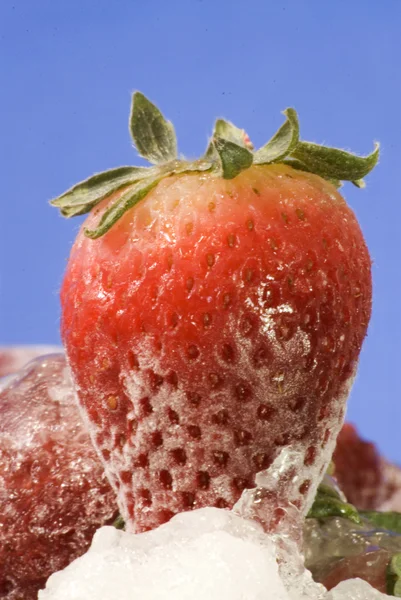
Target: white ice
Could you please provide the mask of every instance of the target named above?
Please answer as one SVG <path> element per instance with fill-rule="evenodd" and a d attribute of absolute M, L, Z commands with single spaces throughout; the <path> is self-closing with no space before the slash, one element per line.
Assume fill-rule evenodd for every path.
<path fill-rule="evenodd" d="M 222 509 L 207 508 L 178 515 L 167 524 L 151 532 L 135 535 L 116 530 L 111 527 L 104 527 L 96 533 L 90 551 L 61 572 L 53 575 L 49 580 L 45 591 L 39 594 L 40 600 L 179 600 L 287 600 L 288 596 L 279 577 L 271 542 L 263 533 L 259 526 Z"/>
<path fill-rule="evenodd" d="M 90 549 L 86 554 L 69 565 L 66 569 L 51 576 L 44 591 L 39 592 L 39 600 L 310 600 L 383 600 L 390 597 L 378 592 L 365 582 L 355 579 L 342 583 L 329 593 L 321 585 L 312 583 L 307 595 L 280 578 L 274 543 L 255 522 L 244 519 L 231 512 L 214 508 L 205 508 L 175 516 L 170 522 L 153 531 L 136 535 L 120 531 L 110 527 L 104 527 L 97 531 Z"/>

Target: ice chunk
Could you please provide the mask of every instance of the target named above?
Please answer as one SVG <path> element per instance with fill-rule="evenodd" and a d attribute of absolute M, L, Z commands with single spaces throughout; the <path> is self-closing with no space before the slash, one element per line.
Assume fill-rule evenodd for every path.
<path fill-rule="evenodd" d="M 116 512 L 114 495 L 103 474 L 103 470 L 82 423 L 63 355 L 59 354 L 35 359 L 17 374 L 10 377 L 0 388 L 0 597 L 7 600 L 33 600 L 51 573 L 64 567 L 88 548 L 95 530 L 100 526 L 111 521 Z"/>
<path fill-rule="evenodd" d="M 295 498 L 303 478 L 304 455 L 302 451 L 289 448 L 283 448 L 270 467 L 256 475 L 256 488 L 245 490 L 233 510 L 242 517 L 255 520 L 262 524 L 264 531 L 268 533 L 275 546 L 277 558 L 280 566 L 279 571 L 291 598 L 305 597 L 311 599 L 320 598 L 322 594 L 322 588 L 313 582 L 311 573 L 304 568 L 304 559 L 301 551 L 303 538 L 304 506 L 301 502 L 296 504 L 289 500 Z"/>
<path fill-rule="evenodd" d="M 302 553 L 302 537 L 303 519 L 302 510 L 289 501 L 293 489 L 298 487 L 303 454 L 295 450 L 284 449 L 270 467 L 256 476 L 257 488 L 244 491 L 240 500 L 231 512 L 215 508 L 205 508 L 177 515 L 168 523 L 152 531 L 136 535 L 107 528 L 99 530 L 88 553 L 73 563 L 64 571 L 53 575 L 49 580 L 45 591 L 39 593 L 39 600 L 168 600 L 308 600 L 375 600 L 387 598 L 366 584 L 357 581 L 347 582 L 349 594 L 344 596 L 341 586 L 336 588 L 329 595 L 322 585 L 314 582 L 310 572 L 305 569 Z M 278 507 L 272 512 L 272 506 Z"/>
<path fill-rule="evenodd" d="M 281 579 L 276 559 L 276 548 L 274 542 L 256 522 L 246 520 L 229 511 L 213 508 L 205 508 L 175 516 L 170 522 L 148 533 L 132 534 L 116 530 L 110 527 L 103 527 L 96 533 L 91 547 L 87 554 L 73 562 L 63 571 L 51 576 L 44 591 L 39 592 L 39 600 L 134 600 L 382 600 L 390 597 L 375 590 L 367 583 L 357 579 L 344 582 L 328 593 L 323 586 L 312 582 L 308 588 L 303 587 L 286 589 L 286 582 Z M 299 557 L 293 556 L 296 565 Z"/>
<path fill-rule="evenodd" d="M 49 579 L 45 591 L 39 593 L 39 600 L 155 600 L 288 600 L 288 595 L 279 576 L 272 543 L 264 534 L 260 526 L 221 509 L 207 508 L 175 516 L 170 522 L 150 532 L 135 535 L 103 527 L 96 533 L 92 546 L 87 554 L 73 563 L 62 572 L 54 575 Z"/>
<path fill-rule="evenodd" d="M 328 593 L 325 600 L 384 600 L 393 598 L 393 596 L 389 596 L 378 591 L 373 588 L 365 581 L 356 578 L 341 582 L 341 583 Z"/>

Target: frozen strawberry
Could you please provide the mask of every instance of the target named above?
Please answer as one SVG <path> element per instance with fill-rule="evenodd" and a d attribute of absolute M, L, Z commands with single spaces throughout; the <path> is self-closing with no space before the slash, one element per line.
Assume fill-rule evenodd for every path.
<path fill-rule="evenodd" d="M 384 511 L 401 511 L 401 468 L 397 465 L 390 462 L 383 457 L 374 443 L 361 438 L 355 426 L 349 423 L 345 423 L 338 437 L 333 459 L 335 469 L 334 474 L 341 488 L 350 502 L 360 509 L 378 509 Z"/>
<path fill-rule="evenodd" d="M 345 404 L 372 309 L 370 259 L 358 222 L 332 181 L 353 180 L 357 186 L 377 161 L 378 149 L 366 158 L 300 141 L 297 114 L 288 108 L 284 124 L 266 146 L 254 152 L 243 131 L 220 118 L 204 158 L 193 162 L 178 160 L 174 128 L 142 94 L 135 93 L 130 121 L 131 133 L 139 153 L 155 165 L 149 168 L 122 167 L 91 177 L 52 202 L 68 217 L 90 212 L 73 247 L 62 287 L 62 334 L 81 404 L 111 483 L 118 492 L 120 510 L 132 531 L 142 531 L 157 526 L 178 512 L 204 506 L 232 507 L 245 488 L 253 487 L 256 473 L 268 467 L 280 450 L 288 445 L 304 454 L 304 468 L 297 473 L 299 485 L 290 499 L 306 513 L 330 458 L 343 418 Z"/>
<path fill-rule="evenodd" d="M 51 353 L 60 352 L 60 348 L 56 346 L 38 345 L 28 345 L 22 346 L 0 347 L 0 377 L 6 376 L 19 370 L 31 360 L 36 357 L 45 355 Z"/>
<path fill-rule="evenodd" d="M 379 501 L 378 508 L 383 511 L 395 511 L 401 513 L 401 468 L 398 464 L 393 464 L 382 458 L 383 485 L 381 489 L 381 493 L 379 496 Z"/>
<path fill-rule="evenodd" d="M 63 355 L 51 355 L 32 362 L 0 390 L 0 597 L 7 600 L 34 600 L 50 574 L 64 567 L 87 550 L 94 532 L 100 526 L 111 521 L 116 512 L 115 497 L 105 477 L 101 463 L 91 445 L 89 437 L 83 426 L 70 381 L 66 372 L 66 364 Z"/>
<path fill-rule="evenodd" d="M 373 443 L 363 440 L 359 435 L 355 427 L 351 423 L 346 423 L 339 434 L 333 458 L 335 468 L 334 475 L 338 482 L 348 501 L 360 509 L 366 509 L 377 508 L 383 499 L 384 484 L 383 461 L 377 449 Z"/>

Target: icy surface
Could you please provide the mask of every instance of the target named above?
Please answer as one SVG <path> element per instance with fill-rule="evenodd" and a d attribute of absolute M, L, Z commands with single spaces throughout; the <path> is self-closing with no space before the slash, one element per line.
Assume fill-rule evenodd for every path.
<path fill-rule="evenodd" d="M 72 560 L 86 551 L 97 528 L 111 520 L 116 512 L 114 495 L 104 476 L 103 470 L 83 426 L 67 371 L 64 355 L 58 354 L 35 359 L 19 372 L 0 384 L 0 597 L 7 600 L 36 599 L 38 590 L 50 574 L 64 567 Z"/>
<path fill-rule="evenodd" d="M 260 526 L 222 509 L 206 508 L 175 516 L 170 522 L 153 531 L 140 534 L 132 534 L 105 527 L 99 530 L 88 553 L 75 561 L 63 571 L 51 576 L 44 591 L 39 592 L 39 600 L 138 600 L 349 600 L 383 600 L 389 597 L 378 592 L 361 580 L 351 580 L 341 584 L 328 594 L 322 585 L 312 584 L 307 592 L 293 587 L 281 579 L 276 560 L 274 542 L 262 530 Z"/>

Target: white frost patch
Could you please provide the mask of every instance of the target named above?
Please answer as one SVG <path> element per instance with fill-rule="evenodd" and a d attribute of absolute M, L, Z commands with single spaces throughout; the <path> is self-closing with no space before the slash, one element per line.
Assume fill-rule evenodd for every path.
<path fill-rule="evenodd" d="M 264 293 L 264 289 L 269 285 L 263 282 L 258 289 L 258 303 L 255 304 L 252 299 L 248 297 L 245 302 L 245 305 L 259 315 L 261 323 L 261 330 L 274 345 L 275 349 L 279 352 L 284 344 L 279 344 L 276 337 L 275 327 L 277 320 L 277 315 L 284 314 L 291 314 L 295 311 L 290 304 L 286 303 L 273 307 L 264 307 L 264 303 L 263 299 Z M 284 351 L 287 352 L 293 350 L 297 347 L 302 348 L 302 355 L 306 356 L 310 351 L 311 344 L 308 335 L 302 330 L 298 328 L 290 342 L 284 345 Z M 280 354 L 284 355 L 282 348 Z M 290 344 L 292 348 L 288 347 Z"/>
<path fill-rule="evenodd" d="M 383 600 L 390 597 L 373 590 L 370 585 L 360 580 L 351 580 L 342 583 L 329 593 L 321 585 L 311 582 L 307 589 L 292 586 L 280 578 L 273 542 L 258 525 L 222 509 L 206 508 L 178 515 L 168 523 L 151 532 L 136 535 L 116 530 L 111 527 L 103 527 L 96 533 L 90 550 L 62 571 L 50 576 L 45 590 L 39 592 L 38 600 L 313 600 Z"/>

